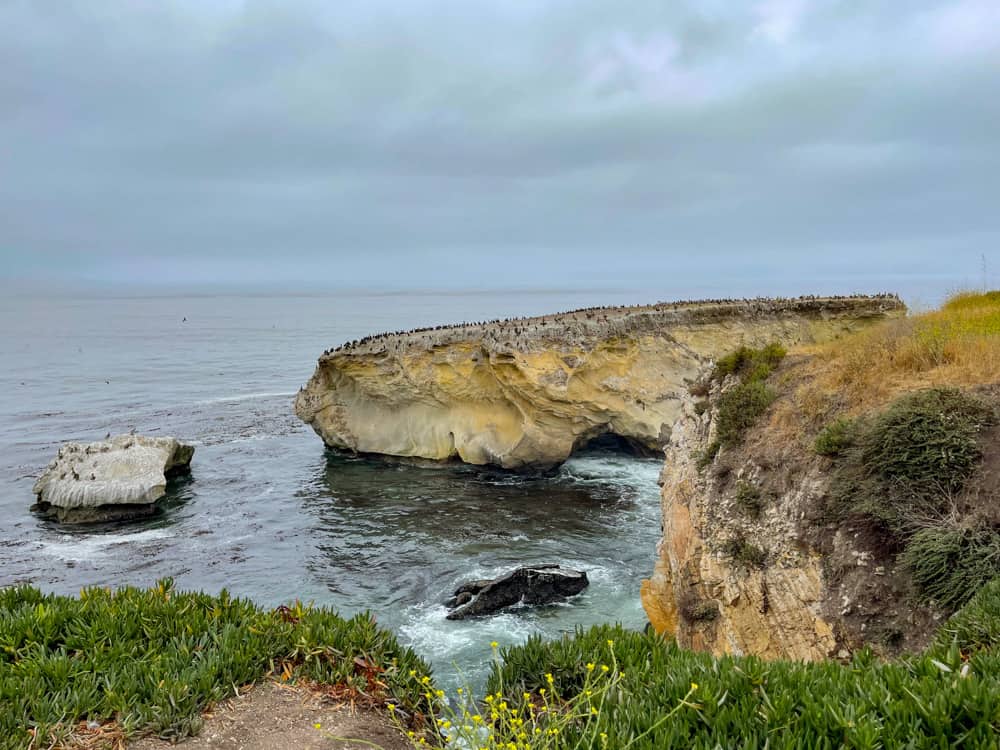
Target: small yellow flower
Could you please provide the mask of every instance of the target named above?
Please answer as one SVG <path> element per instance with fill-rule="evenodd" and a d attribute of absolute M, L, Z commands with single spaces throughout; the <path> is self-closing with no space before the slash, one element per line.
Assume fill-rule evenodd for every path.
<path fill-rule="evenodd" d="M 387 706 L 387 707 L 390 712 L 394 712 L 396 708 L 395 704 L 391 703 L 390 702 Z"/>
<path fill-rule="evenodd" d="M 601 667 L 602 672 L 606 673 L 610 671 L 610 668 L 606 665 L 602 664 Z"/>
<path fill-rule="evenodd" d="M 429 676 L 425 676 L 421 678 L 421 684 L 422 684 L 426 685 L 430 683 L 430 679 Z"/>
<path fill-rule="evenodd" d="M 594 670 L 596 665 L 592 662 L 588 662 L 586 665 L 586 669 L 589 671 L 593 671 Z"/>
<path fill-rule="evenodd" d="M 318 730 L 321 729 L 322 726 L 320 722 L 317 722 L 314 724 L 314 728 Z"/>
<path fill-rule="evenodd" d="M 613 648 L 614 644 L 614 641 L 608 638 L 607 643 L 608 646 Z"/>
<path fill-rule="evenodd" d="M 547 673 L 545 676 L 546 680 L 550 686 L 551 685 L 552 685 L 554 681 L 553 675 L 551 673 Z"/>
<path fill-rule="evenodd" d="M 691 690 L 697 690 L 698 688 L 699 687 L 697 683 L 693 682 L 691 684 Z"/>
<path fill-rule="evenodd" d="M 497 649 L 499 644 L 498 643 L 498 642 L 494 640 L 495 641 L 491 641 L 490 645 L 492 649 Z"/>

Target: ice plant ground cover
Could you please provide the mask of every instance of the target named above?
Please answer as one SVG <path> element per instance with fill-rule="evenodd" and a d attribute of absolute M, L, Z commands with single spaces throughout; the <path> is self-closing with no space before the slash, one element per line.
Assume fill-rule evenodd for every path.
<path fill-rule="evenodd" d="M 64 740 L 79 721 L 117 722 L 126 736 L 152 733 L 175 738 L 198 731 L 204 708 L 267 674 L 345 686 L 379 701 L 420 746 L 501 748 L 573 748 L 854 747 L 858 748 L 995 747 L 1000 726 L 1000 580 L 992 581 L 944 625 L 926 652 L 885 663 L 862 651 L 848 663 L 774 661 L 690 652 L 659 636 L 602 625 L 553 642 L 534 638 L 521 646 L 499 650 L 485 698 L 460 695 L 449 705 L 424 663 L 364 614 L 346 620 L 327 610 L 300 606 L 269 611 L 227 595 L 176 592 L 167 579 L 151 589 L 84 589 L 79 597 L 47 596 L 28 586 L 0 591 L 0 748 L 47 746 Z"/>
<path fill-rule="evenodd" d="M 366 612 L 346 620 L 327 609 L 298 605 L 269 611 L 223 592 L 217 595 L 176 591 L 168 578 L 149 590 L 86 588 L 76 597 L 45 595 L 26 585 L 0 591 L 0 748 L 48 747 L 65 741 L 81 719 L 97 723 L 116 722 L 125 736 L 151 734 L 176 739 L 198 732 L 205 708 L 266 675 L 342 686 L 377 703 L 391 701 L 405 707 L 410 716 L 421 716 L 427 707 L 418 683 L 410 674 L 426 674 L 428 667 L 412 650 L 400 646 L 392 634 L 378 626 Z"/>
<path fill-rule="evenodd" d="M 1000 579 L 986 586 L 942 627 L 935 642 L 923 653 L 885 663 L 862 651 L 847 662 L 766 661 L 753 657 L 720 657 L 680 649 L 673 641 L 616 627 L 597 627 L 557 641 L 530 640 L 525 645 L 504 650 L 488 685 L 493 704 L 501 700 L 521 716 L 531 715 L 541 733 L 528 738 L 508 720 L 491 737 L 488 748 L 629 748 L 634 749 L 746 747 L 791 748 L 996 748 L 1000 732 Z M 594 690 L 594 665 L 609 665 L 609 677 Z M 546 733 L 547 716 L 556 716 L 557 734 Z M 543 714 L 537 711 L 543 689 L 548 692 Z"/>

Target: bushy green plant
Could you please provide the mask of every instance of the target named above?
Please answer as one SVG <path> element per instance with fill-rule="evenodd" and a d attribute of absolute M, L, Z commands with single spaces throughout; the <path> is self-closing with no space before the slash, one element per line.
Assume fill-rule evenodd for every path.
<path fill-rule="evenodd" d="M 300 605 L 270 612 L 222 591 L 219 595 L 175 591 L 171 579 L 165 579 L 149 590 L 86 588 L 76 597 L 46 595 L 29 586 L 0 589 L 0 748 L 26 747 L 32 730 L 37 748 L 61 740 L 78 720 L 117 721 L 127 735 L 151 733 L 168 738 L 181 738 L 199 730 L 202 711 L 210 704 L 232 695 L 234 689 L 278 669 L 286 678 L 352 686 L 371 694 L 373 678 L 386 686 L 386 694 L 416 713 L 427 709 L 415 673 L 427 674 L 428 667 L 365 613 L 346 619 L 327 609 Z"/>
<path fill-rule="evenodd" d="M 978 440 L 979 433 L 992 419 L 992 411 L 978 400 L 956 389 L 932 388 L 906 395 L 895 402 L 862 433 L 859 440 L 860 458 L 869 473 L 897 486 L 903 492 L 922 496 L 959 491 L 982 455 Z"/>
<path fill-rule="evenodd" d="M 762 568 L 766 563 L 768 554 L 765 549 L 752 543 L 741 534 L 724 543 L 722 550 L 723 554 L 738 565 L 747 568 Z"/>
<path fill-rule="evenodd" d="M 1000 642 L 1000 577 L 997 577 L 979 589 L 971 599 L 941 627 L 928 651 L 936 655 L 947 651 L 954 646 L 966 655 L 987 649 L 995 649 Z"/>
<path fill-rule="evenodd" d="M 980 460 L 981 450 L 978 440 L 982 431 L 993 419 L 992 410 L 979 400 L 957 390 L 933 388 L 909 394 L 896 401 L 885 412 L 852 428 L 852 446 L 844 452 L 834 471 L 831 493 L 836 510 L 868 516 L 879 521 L 902 542 L 916 530 L 923 527 L 927 518 L 944 515 L 949 497 L 960 491 Z"/>
<path fill-rule="evenodd" d="M 1000 660 L 993 649 L 978 651 L 965 662 L 957 648 L 888 663 L 878 662 L 868 651 L 857 654 L 850 663 L 767 661 L 754 657 L 715 656 L 688 651 L 656 635 L 627 631 L 619 627 L 599 626 L 550 643 L 533 636 L 525 645 L 504 650 L 502 663 L 495 665 L 487 689 L 501 692 L 512 707 L 521 706 L 525 695 L 534 696 L 547 685 L 569 701 L 586 689 L 587 665 L 615 665 L 621 676 L 615 690 L 606 695 L 597 715 L 585 722 L 567 724 L 558 735 L 532 747 L 554 750 L 560 748 L 659 750 L 666 748 L 705 750 L 734 747 L 786 749 L 815 748 L 996 748 L 1000 719 Z M 523 748 L 515 733 L 505 738 Z"/>
<path fill-rule="evenodd" d="M 750 380 L 732 387 L 719 397 L 717 409 L 717 436 L 722 446 L 729 445 L 739 442 L 744 434 L 766 410 L 775 399 L 775 393 L 760 380 Z"/>
<path fill-rule="evenodd" d="M 1000 535 L 993 528 L 983 527 L 965 529 L 932 527 L 919 531 L 907 543 L 901 557 L 922 597 L 935 603 L 947 611 L 953 611 L 969 600 L 983 585 L 1000 574 Z"/>
<path fill-rule="evenodd" d="M 721 379 L 729 375 L 736 375 L 745 380 L 761 380 L 766 378 L 779 364 L 786 354 L 786 350 L 779 343 L 771 343 L 759 349 L 742 346 L 733 352 L 720 358 L 716 363 L 713 373 L 713 379 Z"/>
<path fill-rule="evenodd" d="M 825 427 L 819 434 L 814 443 L 814 449 L 817 454 L 828 456 L 836 456 L 842 454 L 852 443 L 852 433 L 853 421 L 841 417 Z"/>
<path fill-rule="evenodd" d="M 734 498 L 737 505 L 748 515 L 753 518 L 758 518 L 761 514 L 765 505 L 764 496 L 760 489 L 753 484 L 744 480 L 740 480 L 736 485 Z"/>

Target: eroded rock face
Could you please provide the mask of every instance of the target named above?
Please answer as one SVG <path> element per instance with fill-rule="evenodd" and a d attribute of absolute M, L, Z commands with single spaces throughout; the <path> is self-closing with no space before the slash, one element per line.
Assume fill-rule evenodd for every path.
<path fill-rule="evenodd" d="M 766 552 L 766 565 L 746 566 L 731 558 L 725 545 L 734 535 L 734 526 L 747 526 L 745 517 L 733 524 L 733 518 L 742 515 L 732 499 L 717 490 L 712 472 L 698 469 L 698 459 L 713 437 L 709 414 L 696 415 L 693 398 L 686 405 L 672 433 L 661 478 L 662 492 L 663 532 L 652 577 L 641 585 L 642 603 L 656 631 L 674 636 L 683 647 L 717 653 L 754 654 L 767 658 L 822 659 L 836 654 L 838 647 L 833 621 L 825 613 L 828 592 L 824 588 L 820 557 L 797 543 L 796 516 L 791 510 L 816 499 L 822 488 L 816 477 L 808 477 L 788 490 L 787 496 L 775 498 L 749 531 L 745 541 Z"/>
<path fill-rule="evenodd" d="M 311 379 L 294 402 L 297 415 L 314 428 L 328 446 L 357 452 L 496 465 L 506 468 L 550 467 L 564 461 L 579 445 L 608 432 L 654 452 L 663 449 L 680 414 L 687 383 L 698 376 L 711 361 L 741 344 L 757 346 L 776 340 L 788 344 L 821 341 L 905 310 L 895 296 L 788 300 L 673 303 L 627 308 L 598 308 L 531 319 L 380 336 L 323 354 Z"/>
<path fill-rule="evenodd" d="M 538 605 L 559 601 L 582 592 L 590 584 L 586 573 L 551 564 L 518 568 L 510 573 L 495 579 L 474 581 L 459 587 L 447 604 L 453 610 L 447 615 L 447 619 L 458 620 L 497 613 L 509 607 L 521 604 Z"/>
<path fill-rule="evenodd" d="M 152 514 L 155 504 L 165 493 L 168 478 L 188 471 L 195 448 L 170 437 L 149 437 L 133 435 L 124 435 L 89 444 L 67 443 L 61 447 L 57 456 L 49 465 L 35 484 L 33 490 L 37 497 L 36 509 L 63 522 L 80 523 L 109 520 L 121 520 Z"/>

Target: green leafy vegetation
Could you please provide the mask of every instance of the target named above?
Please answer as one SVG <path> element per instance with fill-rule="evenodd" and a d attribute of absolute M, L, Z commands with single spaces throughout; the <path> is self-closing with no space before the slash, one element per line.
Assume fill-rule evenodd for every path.
<path fill-rule="evenodd" d="M 995 578 L 984 586 L 956 613 L 939 630 L 932 645 L 928 650 L 931 653 L 943 653 L 954 647 L 958 648 L 965 656 L 986 649 L 996 649 L 1000 641 L 1000 578 Z"/>
<path fill-rule="evenodd" d="M 748 515 L 753 518 L 758 518 L 761 514 L 765 505 L 765 499 L 760 489 L 748 481 L 740 480 L 736 486 L 734 498 L 737 505 Z"/>
<path fill-rule="evenodd" d="M 218 596 L 174 591 L 171 579 L 163 579 L 152 590 L 85 588 L 78 598 L 44 594 L 29 586 L 0 589 L 0 748 L 15 748 L 42 747 L 61 741 L 77 721 L 117 722 L 126 735 L 153 733 L 166 738 L 180 738 L 199 731 L 202 710 L 272 671 L 289 678 L 348 686 L 368 695 L 394 699 L 413 714 L 425 710 L 426 700 L 414 673 L 426 674 L 429 668 L 410 650 L 400 646 L 392 634 L 380 628 L 367 612 L 345 620 L 327 609 L 298 605 L 269 612 L 223 591 Z"/>
<path fill-rule="evenodd" d="M 737 375 L 742 381 L 762 380 L 768 377 L 786 355 L 786 351 L 780 344 L 772 343 L 760 349 L 756 349 L 742 346 L 733 352 L 717 360 L 712 378 L 720 380 L 729 375 Z"/>
<path fill-rule="evenodd" d="M 853 515 L 870 519 L 882 529 L 889 543 L 902 551 L 901 560 L 910 572 L 920 596 L 951 612 L 970 598 L 985 581 L 1000 573 L 1000 536 L 996 529 L 955 512 L 955 501 L 978 466 L 983 452 L 980 443 L 983 430 L 994 421 L 993 409 L 980 400 L 956 389 L 930 388 L 902 396 L 879 415 L 844 426 L 845 442 L 836 450 L 837 459 L 831 484 L 831 499 L 834 515 Z M 838 443 L 831 425 L 816 441 Z"/>
<path fill-rule="evenodd" d="M 762 568 L 766 564 L 768 555 L 766 550 L 750 542 L 741 534 L 725 542 L 722 549 L 723 554 L 738 565 L 747 568 Z"/>
<path fill-rule="evenodd" d="M 718 399 L 717 430 L 718 439 L 723 446 L 735 444 L 741 440 L 744 434 L 766 410 L 775 399 L 775 393 L 760 380 L 752 380 L 735 386 L 723 393 Z"/>
<path fill-rule="evenodd" d="M 907 543 L 901 558 L 922 596 L 948 611 L 953 611 L 970 599 L 983 585 L 1000 574 L 1000 535 L 992 528 L 980 526 L 972 529 L 933 527 L 918 531 Z"/>
<path fill-rule="evenodd" d="M 851 447 L 844 452 L 835 469 L 831 490 L 834 502 L 840 511 L 870 516 L 882 522 L 892 532 L 902 537 L 914 532 L 924 518 L 946 515 L 948 499 L 962 489 L 980 459 L 979 435 L 992 419 L 992 411 L 978 400 L 957 390 L 936 388 L 914 392 L 899 399 L 881 414 L 856 425 Z"/>
<path fill-rule="evenodd" d="M 960 490 L 980 458 L 979 433 L 992 419 L 992 411 L 981 402 L 956 389 L 934 388 L 909 394 L 896 401 L 861 434 L 859 441 L 860 459 L 868 474 L 896 487 L 897 495 L 938 496 L 943 492 L 955 492 Z"/>
<path fill-rule="evenodd" d="M 753 657 L 719 657 L 688 651 L 659 636 L 605 626 L 577 631 L 574 636 L 546 643 L 533 636 L 525 645 L 507 649 L 493 670 L 487 690 L 500 694 L 512 710 L 529 711 L 542 689 L 559 696 L 570 706 L 587 694 L 589 674 L 604 667 L 619 676 L 614 689 L 604 692 L 593 713 L 560 725 L 558 734 L 532 738 L 532 748 L 629 748 L 633 750 L 688 748 L 699 750 L 734 747 L 803 748 L 995 748 L 1000 724 L 1000 658 L 992 647 L 1000 616 L 1000 585 L 986 588 L 969 606 L 977 610 L 964 621 L 956 617 L 948 624 L 967 639 L 991 638 L 986 648 L 965 655 L 952 645 L 898 662 L 878 662 L 868 651 L 857 654 L 850 663 L 766 661 Z M 516 726 L 497 737 L 491 747 L 525 747 Z M 983 611 L 988 611 L 992 630 L 982 630 Z"/>
<path fill-rule="evenodd" d="M 717 436 L 720 447 L 738 443 L 747 429 L 752 426 L 774 400 L 776 394 L 763 383 L 785 356 L 785 351 L 779 344 L 770 344 L 761 349 L 742 347 L 717 361 L 713 375 L 717 380 L 733 374 L 741 381 L 727 390 L 719 397 L 717 407 Z"/>
<path fill-rule="evenodd" d="M 814 449 L 817 454 L 828 456 L 839 456 L 852 445 L 853 439 L 852 429 L 854 421 L 844 418 L 840 418 L 825 427 L 818 435 L 814 443 Z"/>

